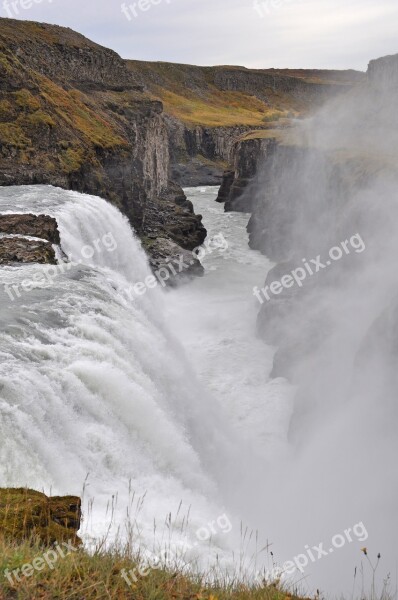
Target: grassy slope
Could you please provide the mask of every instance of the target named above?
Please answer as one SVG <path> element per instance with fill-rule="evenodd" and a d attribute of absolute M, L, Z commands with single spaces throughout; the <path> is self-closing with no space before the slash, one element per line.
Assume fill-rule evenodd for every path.
<path fill-rule="evenodd" d="M 94 43 L 68 29 L 43 26 L 33 22 L 14 23 L 6 19 L 0 19 L 0 82 L 4 81 L 6 85 L 0 85 L 0 147 L 15 153 L 18 163 L 39 167 L 44 164 L 47 171 L 68 174 L 78 170 L 86 163 L 98 166 L 97 151 L 115 150 L 123 152 L 128 150 L 128 141 L 125 137 L 121 119 L 114 118 L 106 108 L 106 104 L 113 101 L 128 105 L 144 97 L 133 91 L 122 93 L 85 94 L 62 80 L 54 81 L 40 73 L 40 65 L 36 58 L 31 61 L 33 65 L 36 59 L 37 69 L 29 67 L 25 60 L 21 60 L 13 48 L 19 43 L 37 50 L 41 45 L 66 44 L 75 48 L 98 47 Z M 52 156 L 47 152 L 51 146 Z"/>
<path fill-rule="evenodd" d="M 198 577 L 189 577 L 180 570 L 162 568 L 150 570 L 146 576 L 140 576 L 136 570 L 137 581 L 130 587 L 120 574 L 122 569 L 129 571 L 137 568 L 139 557 L 130 558 L 126 550 L 117 550 L 107 551 L 99 548 L 91 555 L 80 549 L 57 561 L 54 569 L 50 570 L 47 566 L 29 577 L 20 577 L 21 581 L 11 584 L 4 574 L 5 569 L 11 571 L 25 564 L 31 564 L 35 558 L 42 557 L 45 551 L 34 539 L 24 543 L 15 543 L 5 542 L 0 535 L 0 600 L 16 599 L 23 600 L 95 600 L 103 599 L 128 600 L 295 600 L 295 597 L 277 586 L 251 586 L 221 582 L 211 585 L 207 584 Z"/>
<path fill-rule="evenodd" d="M 140 82 L 147 86 L 152 95 L 163 102 L 166 113 L 177 118 L 189 126 L 201 125 L 206 126 L 226 126 L 245 125 L 254 127 L 277 121 L 281 118 L 296 116 L 310 110 L 311 104 L 291 95 L 293 94 L 276 91 L 269 87 L 259 90 L 268 100 L 261 99 L 248 92 L 222 90 L 215 84 L 215 78 L 224 70 L 235 72 L 240 76 L 261 74 L 298 80 L 307 84 L 315 84 L 327 87 L 333 84 L 348 85 L 361 78 L 361 74 L 351 71 L 344 71 L 266 70 L 252 70 L 239 67 L 199 67 L 159 62 L 127 61 L 129 68 Z"/>

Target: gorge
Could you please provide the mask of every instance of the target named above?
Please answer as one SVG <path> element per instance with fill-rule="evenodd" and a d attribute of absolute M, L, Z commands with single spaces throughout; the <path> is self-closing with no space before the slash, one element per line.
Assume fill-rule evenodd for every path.
<path fill-rule="evenodd" d="M 318 589 L 349 593 L 364 544 L 384 557 L 382 578 L 394 572 L 397 486 L 395 474 L 396 439 L 397 283 L 396 279 L 398 123 L 397 119 L 398 55 L 371 61 L 367 74 L 351 71 L 250 70 L 239 67 L 198 67 L 126 60 L 67 28 L 0 18 L 0 260 L 2 339 L 0 369 L 0 487 L 28 487 L 48 493 L 81 495 L 89 517 L 78 534 L 87 546 L 102 535 L 125 539 L 130 526 L 135 543 L 153 552 L 190 546 L 186 558 L 203 570 L 216 567 L 232 575 L 237 566 L 249 577 L 291 560 L 323 541 L 329 557 L 312 563 L 305 575 L 297 568 L 293 580 L 310 597 Z M 360 235 L 365 248 L 260 306 L 252 290 L 271 283 L 354 235 Z M 190 274 L 203 276 L 165 290 L 157 284 L 132 298 L 125 289 L 144 282 L 179 256 L 190 262 Z M 333 554 L 327 542 L 356 524 L 367 532 Z M 197 532 L 227 514 L 232 531 L 215 531 L 210 541 L 198 539 Z M 203 254 L 202 265 L 190 253 L 206 240 L 221 234 L 227 245 Z M 256 532 L 242 557 L 242 529 Z M 53 280 L 42 276 L 55 268 Z"/>

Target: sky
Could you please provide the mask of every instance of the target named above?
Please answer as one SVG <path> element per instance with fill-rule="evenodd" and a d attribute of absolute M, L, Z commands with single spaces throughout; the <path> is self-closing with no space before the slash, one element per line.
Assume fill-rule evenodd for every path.
<path fill-rule="evenodd" d="M 369 60 L 385 55 L 398 53 L 398 43 L 396 25 L 398 21 L 398 0 L 126 0 L 125 4 L 118 0 L 8 0 L 0 0 L 0 16 L 51 23 L 70 27 L 98 43 L 115 50 L 124 58 L 157 61 L 165 61 L 203 65 L 240 65 L 253 68 L 326 68 L 366 70 Z"/>

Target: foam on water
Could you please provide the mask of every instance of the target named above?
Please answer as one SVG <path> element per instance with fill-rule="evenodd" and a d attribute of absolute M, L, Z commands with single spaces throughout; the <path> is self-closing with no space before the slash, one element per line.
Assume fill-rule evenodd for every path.
<path fill-rule="evenodd" d="M 224 512 L 222 482 L 226 475 L 222 457 L 232 457 L 235 452 L 232 433 L 218 405 L 197 379 L 163 315 L 163 294 L 157 288 L 131 302 L 123 292 L 130 284 L 145 280 L 150 273 L 145 255 L 127 222 L 117 209 L 99 198 L 44 186 L 2 188 L 0 198 L 0 212 L 27 212 L 52 214 L 59 223 L 63 250 L 78 264 L 58 274 L 51 286 L 36 285 L 31 291 L 23 291 L 20 283 L 49 268 L 41 265 L 2 268 L 0 274 L 1 286 L 20 285 L 12 301 L 4 287 L 0 287 L 2 335 L 0 370 L 0 486 L 18 486 L 25 485 L 59 494 L 79 494 L 87 476 L 86 499 L 95 498 L 94 511 L 86 528 L 89 535 L 100 535 L 108 526 L 103 510 L 113 494 L 119 496 L 114 529 L 121 527 L 132 492 L 136 498 L 147 495 L 140 508 L 138 540 L 152 544 L 154 519 L 159 529 L 169 513 L 176 514 L 180 501 L 184 504 L 174 525 L 176 532 L 191 506 L 188 533 L 200 554 L 200 544 L 194 534 L 197 529 Z M 117 244 L 111 250 L 102 244 L 89 260 L 83 258 L 81 250 L 110 233 Z M 221 535 L 211 551 L 202 552 L 205 559 L 234 546 L 233 536 Z"/>

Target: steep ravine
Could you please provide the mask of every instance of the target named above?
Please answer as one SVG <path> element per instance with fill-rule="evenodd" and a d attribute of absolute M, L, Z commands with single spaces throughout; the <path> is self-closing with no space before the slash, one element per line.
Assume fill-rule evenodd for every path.
<path fill-rule="evenodd" d="M 169 139 L 172 178 L 183 186 L 217 185 L 221 183 L 223 170 L 234 160 L 234 147 L 238 139 L 254 129 L 267 130 L 276 126 L 283 127 L 286 120 L 300 116 L 311 114 L 329 99 L 338 96 L 361 82 L 365 74 L 354 71 L 284 70 L 269 69 L 258 70 L 235 66 L 202 67 L 180 64 L 128 60 L 126 63 L 135 80 L 148 90 L 153 97 L 163 102 Z"/>
<path fill-rule="evenodd" d="M 277 264 L 257 286 L 269 295 L 261 295 L 258 324 L 263 340 L 279 348 L 274 361 L 273 377 L 284 376 L 298 386 L 296 409 L 291 431 L 296 440 L 305 431 L 316 410 L 327 410 L 351 394 L 349 388 L 361 382 L 363 366 L 383 383 L 375 390 L 373 381 L 363 393 L 370 398 L 370 388 L 383 405 L 396 393 L 396 383 L 391 371 L 397 360 L 396 349 L 392 348 L 390 331 L 396 329 L 396 284 L 394 275 L 396 255 L 396 191 L 398 187 L 398 125 L 395 107 L 397 99 L 398 59 L 398 55 L 370 62 L 366 84 L 329 103 L 313 118 L 270 138 L 246 139 L 238 148 L 235 176 L 230 175 L 221 190 L 228 209 L 252 211 L 248 227 L 251 247 L 261 252 Z M 274 294 L 269 287 L 298 269 L 304 280 Z M 345 240 L 348 247 L 338 259 L 327 260 L 331 248 L 341 247 Z M 350 239 L 355 240 L 356 248 L 350 246 Z M 314 267 L 311 275 L 305 264 Z M 315 268 L 316 260 L 323 265 Z M 233 197 L 236 189 L 241 195 Z M 244 178 L 251 171 L 252 177 Z"/>
<path fill-rule="evenodd" d="M 168 135 L 161 102 L 150 98 L 127 69 L 124 61 L 114 52 L 98 45 L 71 30 L 56 26 L 6 19 L 0 19 L 0 185 L 11 185 L 44 183 L 100 196 L 111 201 L 125 213 L 156 262 L 163 252 L 158 240 L 166 238 L 178 246 L 191 250 L 204 240 L 206 232 L 180 188 L 169 180 L 170 172 Z"/>

